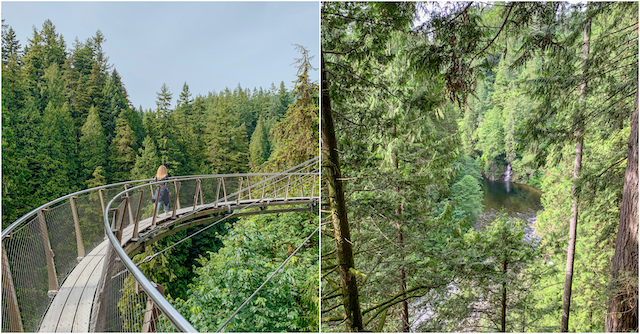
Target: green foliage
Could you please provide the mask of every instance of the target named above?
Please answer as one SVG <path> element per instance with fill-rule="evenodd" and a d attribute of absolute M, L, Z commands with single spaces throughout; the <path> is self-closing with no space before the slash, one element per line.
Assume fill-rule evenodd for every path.
<path fill-rule="evenodd" d="M 92 107 L 89 111 L 87 119 L 81 130 L 81 135 L 79 143 L 79 157 L 82 162 L 82 165 L 85 179 L 95 171 L 98 166 L 106 166 L 107 158 L 107 142 L 96 108 Z"/>
<path fill-rule="evenodd" d="M 210 252 L 208 256 L 200 258 L 201 266 L 195 270 L 197 275 L 185 301 L 178 301 L 180 312 L 200 331 L 215 331 L 262 283 L 317 227 L 317 215 L 310 213 L 288 213 L 286 214 L 262 215 L 239 220 L 223 239 L 224 246 L 215 253 Z M 225 331 L 258 332 L 285 331 L 318 331 L 317 287 L 318 281 L 318 238 L 317 233 L 283 268 L 226 327 Z"/>
<path fill-rule="evenodd" d="M 134 135 L 125 117 L 125 112 L 123 109 L 116 121 L 116 134 L 109 148 L 110 154 L 110 163 L 109 170 L 112 176 L 110 181 L 121 182 L 127 180 L 130 176 L 129 174 L 135 163 L 136 156 L 133 149 L 134 141 Z"/>
<path fill-rule="evenodd" d="M 189 285 L 197 275 L 194 268 L 199 266 L 198 257 L 209 252 L 216 252 L 222 245 L 221 240 L 235 219 L 231 221 L 220 223 L 166 251 L 139 266 L 145 275 L 153 281 L 163 286 L 165 290 L 165 295 L 174 299 L 179 298 L 183 299 L 187 298 Z M 171 235 L 155 243 L 145 247 L 144 251 L 132 257 L 135 263 L 141 262 L 147 257 L 161 251 L 179 241 L 201 229 L 206 226 L 198 226 Z"/>
<path fill-rule="evenodd" d="M 135 163 L 134 167 L 131 172 L 131 180 L 135 180 L 151 178 L 154 176 L 157 169 L 161 164 L 155 145 L 152 140 L 148 135 L 143 142 L 143 148 L 139 149 L 140 155 L 136 157 Z"/>
<path fill-rule="evenodd" d="M 264 122 L 262 116 L 258 120 L 256 127 L 252 135 L 249 147 L 250 159 L 250 165 L 252 170 L 258 170 L 261 165 L 269 158 L 269 143 L 267 135 L 265 130 Z"/>
<path fill-rule="evenodd" d="M 220 98 L 209 117 L 206 136 L 208 144 L 208 160 L 211 172 L 215 174 L 234 173 L 246 172 L 249 166 L 248 163 L 249 157 L 246 127 L 244 123 L 240 123 L 239 113 L 235 113 L 229 97 L 231 93 L 227 90 L 226 92 L 220 94 Z"/>
<path fill-rule="evenodd" d="M 434 310 L 433 321 L 426 323 L 418 329 L 425 331 L 501 331 L 502 301 L 506 296 L 506 332 L 531 331 L 530 323 L 533 315 L 539 313 L 532 304 L 540 288 L 540 278 L 550 274 L 537 267 L 541 259 L 542 248 L 538 247 L 535 236 L 526 236 L 525 222 L 518 219 L 511 219 L 502 214 L 482 231 L 469 230 L 461 239 L 453 239 L 453 261 L 461 274 L 439 294 L 434 290 L 433 295 L 440 297 L 430 300 L 425 299 L 423 303 Z"/>
<path fill-rule="evenodd" d="M 311 63 L 313 56 L 309 56 L 308 50 L 301 46 L 297 46 L 298 50 L 302 53 L 302 57 L 296 61 L 298 65 L 298 78 L 293 93 L 296 99 L 294 104 L 290 105 L 283 119 L 276 124 L 271 133 L 273 138 L 276 143 L 274 152 L 269 159 L 270 168 L 274 170 L 280 170 L 289 166 L 294 166 L 319 155 L 318 130 L 318 84 L 309 80 L 309 71 L 314 69 Z"/>
<path fill-rule="evenodd" d="M 472 221 L 476 220 L 482 211 L 483 205 L 482 207 L 483 192 L 477 179 L 470 175 L 465 175 L 463 178 L 451 186 L 450 195 L 451 198 L 456 201 L 456 209 L 453 214 L 453 218 L 457 220 L 462 220 L 468 217 Z"/>

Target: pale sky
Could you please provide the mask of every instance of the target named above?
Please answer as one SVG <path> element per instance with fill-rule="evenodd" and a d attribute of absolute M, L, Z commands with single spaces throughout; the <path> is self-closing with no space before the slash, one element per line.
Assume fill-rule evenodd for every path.
<path fill-rule="evenodd" d="M 48 2 L 1 1 L 1 16 L 5 23 L 13 28 L 23 49 L 33 35 L 33 26 L 40 30 L 45 19 L 50 19 L 67 44 L 67 50 L 71 49 L 76 39 L 84 42 L 99 30 L 106 36 L 103 49 L 110 62 L 119 73 L 132 103 L 136 108 L 155 109 L 156 94 L 165 82 L 173 96 L 173 107 L 186 81 L 193 97 L 214 91 L 219 92 L 227 87 L 233 90 L 239 83 L 244 88 L 269 88 L 272 82 L 278 87 L 282 80 L 290 91 L 296 78 L 296 68 L 291 66 L 300 55 L 295 49 L 294 44 L 305 46 L 314 58 L 315 67 L 319 68 L 319 25 L 319 1 L 299 2 Z M 311 80 L 319 80 L 319 70 L 310 73 Z"/>

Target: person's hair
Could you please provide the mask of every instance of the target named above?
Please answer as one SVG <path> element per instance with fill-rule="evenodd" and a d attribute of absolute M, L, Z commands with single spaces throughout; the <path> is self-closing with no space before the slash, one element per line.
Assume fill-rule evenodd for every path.
<path fill-rule="evenodd" d="M 159 166 L 156 174 L 156 178 L 159 180 L 167 176 L 167 170 L 165 166 L 164 165 L 160 165 L 162 166 Z"/>

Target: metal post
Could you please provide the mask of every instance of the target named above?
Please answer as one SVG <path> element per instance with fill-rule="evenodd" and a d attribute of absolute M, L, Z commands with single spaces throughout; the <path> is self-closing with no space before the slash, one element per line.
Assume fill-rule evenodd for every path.
<path fill-rule="evenodd" d="M 221 187 L 221 182 L 223 181 L 219 180 L 218 181 L 216 197 L 215 207 L 218 207 L 219 196 Z"/>
<path fill-rule="evenodd" d="M 104 195 L 104 188 L 100 188 L 98 192 L 99 192 L 99 196 L 102 210 L 102 214 L 104 215 L 105 211 Z M 105 239 L 106 237 L 106 230 L 104 233 Z"/>
<path fill-rule="evenodd" d="M 99 189 L 99 196 L 101 204 L 102 212 L 104 216 L 105 209 L 104 196 L 104 188 L 100 188 L 102 189 Z"/>
<path fill-rule="evenodd" d="M 134 228 L 132 236 L 132 241 L 137 241 L 138 236 L 139 232 L 139 222 L 141 211 L 142 201 L 144 194 L 144 192 L 141 187 L 139 191 L 141 193 L 139 202 L 134 223 Z"/>
<path fill-rule="evenodd" d="M 204 199 L 203 195 L 202 188 L 200 180 L 198 180 L 199 184 L 200 201 L 200 205 L 204 205 Z"/>
<path fill-rule="evenodd" d="M 45 252 L 45 256 L 47 264 L 48 276 L 48 285 L 49 289 L 48 294 L 52 298 L 57 292 L 58 286 L 58 282 L 55 268 L 54 259 L 54 254 L 50 244 L 49 238 L 44 215 L 43 211 L 47 209 L 43 209 L 38 211 L 38 215 L 42 237 L 43 237 L 43 245 Z"/>
<path fill-rule="evenodd" d="M 84 248 L 82 236 L 80 228 L 75 200 L 78 196 L 71 196 L 69 200 L 71 207 L 75 230 L 76 235 L 77 249 L 78 255 L 77 260 L 80 261 L 85 255 L 85 248 Z"/>
<path fill-rule="evenodd" d="M 125 213 L 130 207 L 129 205 L 130 199 L 128 196 L 124 196 L 124 207 L 120 213 L 119 211 L 119 218 L 117 222 L 118 222 L 116 227 L 118 232 L 115 236 L 119 236 L 118 239 L 121 243 L 123 234 L 124 227 Z"/>
<path fill-rule="evenodd" d="M 180 187 L 180 183 L 175 181 L 174 182 L 174 187 L 176 192 L 175 197 L 175 203 L 172 215 L 172 218 L 175 218 L 177 209 L 180 209 L 179 193 Z"/>
<path fill-rule="evenodd" d="M 240 177 L 240 180 L 238 192 L 236 204 L 239 204 L 242 191 L 242 189 L 243 177 Z"/>
<path fill-rule="evenodd" d="M 195 210 L 197 205 L 197 203 L 198 195 L 202 193 L 200 193 L 201 184 L 201 180 L 199 179 L 197 179 L 196 182 L 196 186 L 193 203 L 193 210 Z"/>
<path fill-rule="evenodd" d="M 114 234 L 118 240 L 121 243 L 122 235 L 118 228 L 118 219 L 120 214 L 120 210 L 117 208 L 112 208 L 111 207 L 110 212 L 114 212 L 113 221 L 112 219 L 111 229 Z"/>
<path fill-rule="evenodd" d="M 160 200 L 159 190 L 158 192 L 158 197 L 157 197 L 155 202 L 154 205 L 153 215 L 151 227 L 153 228 L 156 227 L 157 213 Z"/>
<path fill-rule="evenodd" d="M 179 193 L 181 186 L 181 182 L 174 181 L 174 186 L 176 193 L 176 206 L 179 211 L 181 209 L 179 197 Z"/>
<path fill-rule="evenodd" d="M 157 324 L 159 317 L 159 310 L 158 308 L 149 296 L 147 299 L 146 307 L 143 320 L 142 331 L 143 333 L 156 332 L 157 328 Z M 159 284 L 152 282 L 156 289 L 164 296 L 164 288 Z M 137 290 L 141 292 L 139 287 Z"/>
<path fill-rule="evenodd" d="M 316 176 L 314 173 L 313 178 L 313 179 L 311 191 L 311 198 L 315 197 L 314 196 L 314 193 L 316 181 Z"/>
<path fill-rule="evenodd" d="M 132 224 L 134 220 L 133 214 L 132 210 L 131 205 L 128 205 L 129 225 L 130 224 Z M 125 195 L 129 200 L 130 196 L 129 198 L 129 192 L 126 192 Z M 125 190 L 128 190 L 128 184 L 125 184 L 124 187 Z M 129 202 L 128 204 L 130 204 Z"/>
<path fill-rule="evenodd" d="M 9 328 L 11 332 L 23 332 L 23 326 L 14 285 L 7 256 L 3 240 L 2 243 L 2 290 L 5 295 L 9 316 Z"/>
<path fill-rule="evenodd" d="M 251 188 L 251 186 L 249 176 L 247 176 L 247 188 Z M 249 200 L 252 200 L 252 191 L 253 190 L 249 189 Z"/>
<path fill-rule="evenodd" d="M 220 178 L 222 179 L 222 183 L 224 198 L 227 199 L 227 193 L 225 184 L 224 179 L 224 177 Z"/>
<path fill-rule="evenodd" d="M 266 185 L 266 174 L 263 178 L 263 184 L 261 196 L 261 202 L 264 198 L 265 189 Z"/>
<path fill-rule="evenodd" d="M 288 175 L 287 182 L 285 197 L 285 203 L 288 199 L 288 195 L 289 191 L 290 181 L 291 175 Z"/>

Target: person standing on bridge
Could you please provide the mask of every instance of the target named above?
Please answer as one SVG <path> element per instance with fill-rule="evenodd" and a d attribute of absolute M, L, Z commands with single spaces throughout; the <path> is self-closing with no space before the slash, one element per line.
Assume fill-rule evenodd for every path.
<path fill-rule="evenodd" d="M 165 216 L 168 213 L 170 192 L 169 187 L 167 182 L 159 183 L 158 187 L 152 199 L 153 201 L 157 200 L 161 201 L 164 207 L 164 212 Z M 162 165 L 158 168 L 155 178 L 154 176 L 154 181 L 167 181 L 168 176 L 166 166 Z"/>

